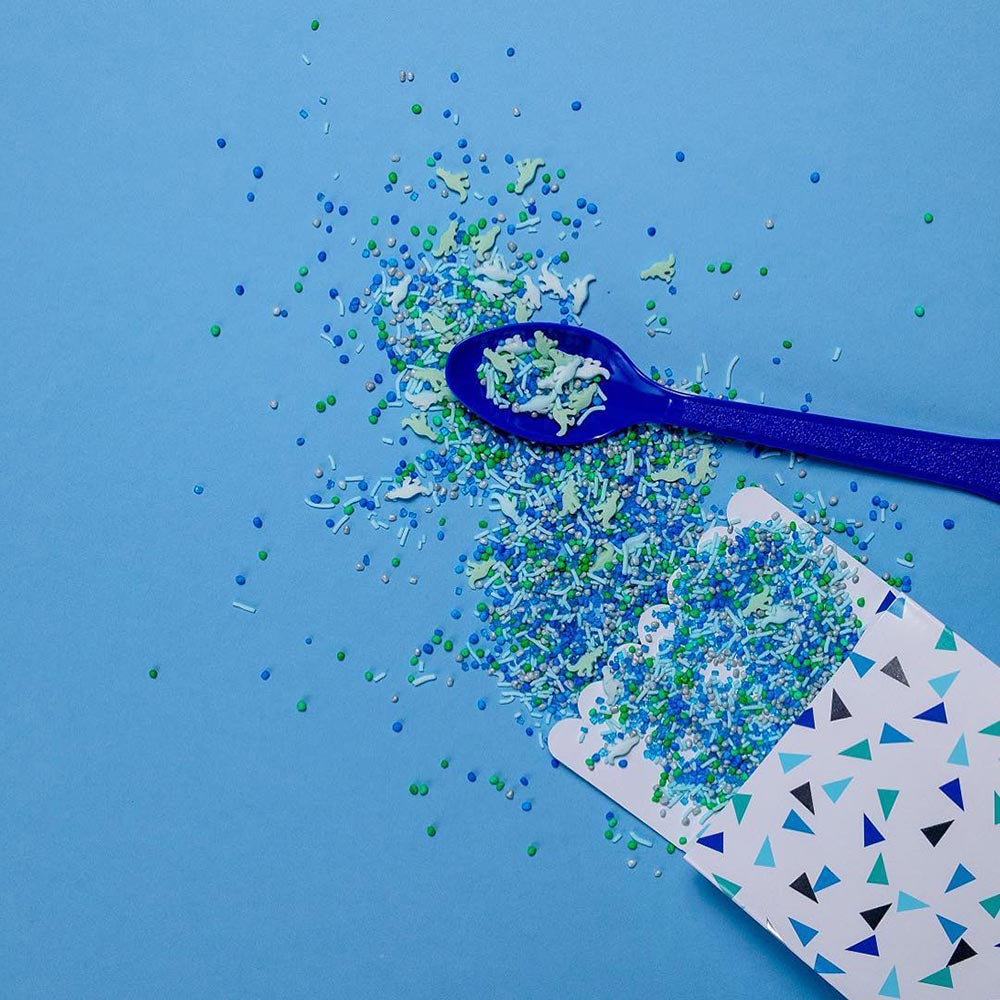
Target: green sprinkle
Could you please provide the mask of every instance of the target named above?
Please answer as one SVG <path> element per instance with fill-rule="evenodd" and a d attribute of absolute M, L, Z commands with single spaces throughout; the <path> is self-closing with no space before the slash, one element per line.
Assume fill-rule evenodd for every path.
<path fill-rule="evenodd" d="M 527 853 L 529 857 L 534 857 L 537 853 L 537 846 L 531 843 L 527 848 Z"/>
<path fill-rule="evenodd" d="M 296 708 L 299 713 L 307 711 L 307 701 L 300 699 L 296 704 Z"/>
<path fill-rule="evenodd" d="M 336 657 L 339 662 L 343 662 L 346 657 L 346 652 L 342 650 L 337 652 Z"/>
<path fill-rule="evenodd" d="M 331 394 L 326 397 L 326 403 L 328 406 L 332 406 L 336 404 L 336 397 Z"/>
<path fill-rule="evenodd" d="M 417 784 L 411 783 L 408 790 L 411 795 L 415 796 L 418 794 L 419 788 Z"/>
<path fill-rule="evenodd" d="M 714 273 L 716 269 L 716 268 L 715 264 L 711 263 L 709 264 L 708 264 L 706 269 L 710 273 Z"/>
<path fill-rule="evenodd" d="M 268 558 L 268 554 L 266 550 L 259 550 L 258 553 L 258 558 L 260 561 L 264 561 Z"/>
<path fill-rule="evenodd" d="M 765 266 L 761 266 L 759 270 L 759 274 L 762 276 L 767 276 L 768 272 L 768 268 Z"/>
<path fill-rule="evenodd" d="M 922 318 L 925 314 L 925 308 L 921 305 L 917 305 L 914 309 L 914 313 L 918 318 Z"/>
<path fill-rule="evenodd" d="M 419 794 L 422 796 L 426 796 L 429 791 L 428 785 L 425 783 L 421 783 L 418 787 Z"/>
<path fill-rule="evenodd" d="M 782 347 L 785 349 L 792 349 L 792 342 L 789 340 L 782 340 Z"/>
<path fill-rule="evenodd" d="M 155 680 L 158 676 L 158 671 L 156 668 L 152 668 L 148 671 L 148 675 L 150 678 Z"/>
<path fill-rule="evenodd" d="M 435 825 L 429 825 L 426 829 L 427 836 L 432 838 L 436 835 L 437 831 Z"/>
<path fill-rule="evenodd" d="M 210 332 L 213 337 L 218 337 L 221 333 L 221 327 L 218 325 L 212 325 L 210 328 Z"/>
<path fill-rule="evenodd" d="M 927 224 L 932 223 L 934 218 L 933 214 L 929 212 L 925 212 L 923 216 L 923 221 Z"/>
<path fill-rule="evenodd" d="M 422 106 L 418 103 L 414 103 L 411 107 L 411 112 L 415 115 L 420 115 L 422 112 Z M 433 836 L 433 833 L 428 834 Z M 429 830 L 433 828 L 429 828 Z"/>
<path fill-rule="evenodd" d="M 320 28 L 320 23 L 317 19 L 313 19 L 310 25 L 312 31 L 316 31 Z"/>
<path fill-rule="evenodd" d="M 388 175 L 388 179 L 391 184 L 396 184 L 398 180 L 398 175 L 396 171 L 390 171 Z"/>
<path fill-rule="evenodd" d="M 722 261 L 719 267 L 720 273 L 724 274 L 729 273 L 732 269 L 732 263 L 728 261 Z"/>
<path fill-rule="evenodd" d="M 323 413 L 326 409 L 326 405 L 324 401 L 321 400 L 316 402 L 315 407 L 317 412 Z"/>
<path fill-rule="evenodd" d="M 449 766 L 449 761 L 447 758 L 443 758 L 440 762 L 440 767 L 443 769 L 447 769 Z"/>

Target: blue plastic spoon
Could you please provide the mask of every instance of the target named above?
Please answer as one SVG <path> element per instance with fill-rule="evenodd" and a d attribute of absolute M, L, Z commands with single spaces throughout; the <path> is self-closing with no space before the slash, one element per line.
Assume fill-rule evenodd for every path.
<path fill-rule="evenodd" d="M 459 401 L 479 417 L 502 430 L 536 442 L 552 445 L 582 445 L 637 424 L 666 424 L 892 474 L 958 488 L 1000 502 L 1000 440 L 969 438 L 888 426 L 697 395 L 667 388 L 646 377 L 617 345 L 604 336 L 582 328 L 546 323 L 510 325 L 472 336 L 452 348 L 445 368 L 448 385 Z M 477 374 L 485 348 L 495 348 L 499 342 L 519 334 L 527 340 L 538 330 L 555 340 L 560 350 L 599 360 L 611 375 L 600 385 L 607 398 L 604 410 L 590 414 L 581 425 L 573 425 L 560 437 L 555 420 L 498 407 L 488 399 Z"/>

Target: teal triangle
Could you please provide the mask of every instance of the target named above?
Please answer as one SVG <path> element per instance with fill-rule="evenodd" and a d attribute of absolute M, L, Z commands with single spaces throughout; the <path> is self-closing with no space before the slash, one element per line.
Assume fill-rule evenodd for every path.
<path fill-rule="evenodd" d="M 947 893 L 975 881 L 975 877 L 963 864 L 959 863 L 945 891 Z"/>
<path fill-rule="evenodd" d="M 787 774 L 811 758 L 811 754 L 793 753 L 779 752 L 779 759 L 783 772 Z"/>
<path fill-rule="evenodd" d="M 839 883 L 841 880 L 830 868 L 825 865 L 813 886 L 814 892 L 819 892 L 824 889 Z"/>
<path fill-rule="evenodd" d="M 824 791 L 833 803 L 837 802 L 843 793 L 853 780 L 853 776 L 845 778 L 823 784 L 822 787 Z"/>
<path fill-rule="evenodd" d="M 889 883 L 883 856 L 880 853 L 866 881 L 870 884 L 875 884 L 888 885 Z"/>
<path fill-rule="evenodd" d="M 938 913 L 937 918 L 948 938 L 951 944 L 955 944 L 962 936 L 968 928 L 967 927 L 939 914 Z"/>
<path fill-rule="evenodd" d="M 878 996 L 892 1000 L 900 1000 L 901 996 L 899 986 L 897 970 L 894 965 L 882 986 Z"/>
<path fill-rule="evenodd" d="M 994 825 L 1000 825 L 1000 792 L 994 792 Z"/>
<path fill-rule="evenodd" d="M 863 678 L 866 674 L 874 665 L 875 661 L 852 651 L 849 658 L 857 673 L 859 678 Z"/>
<path fill-rule="evenodd" d="M 719 887 L 725 894 L 731 898 L 735 897 L 738 892 L 742 890 L 742 886 L 721 876 L 717 875 L 713 873 L 713 878 Z"/>
<path fill-rule="evenodd" d="M 888 820 L 899 794 L 898 790 L 879 788 L 877 792 L 881 807 L 884 819 Z"/>
<path fill-rule="evenodd" d="M 843 974 L 845 971 L 836 965 L 820 953 L 817 953 L 813 967 L 814 971 L 822 975 L 833 974 Z"/>
<path fill-rule="evenodd" d="M 891 604 L 887 610 L 896 617 L 901 619 L 904 614 L 905 602 L 905 598 L 901 597 L 897 597 L 895 601 Z"/>
<path fill-rule="evenodd" d="M 812 835 L 813 831 L 793 808 L 789 813 L 782 825 L 783 829 Z"/>
<path fill-rule="evenodd" d="M 736 793 L 731 798 L 738 825 L 741 823 L 752 797 L 750 794 Z"/>
<path fill-rule="evenodd" d="M 980 734 L 992 736 L 1000 736 L 1000 719 L 998 721 L 985 728 L 980 730 Z"/>
<path fill-rule="evenodd" d="M 946 694 L 959 674 L 958 670 L 952 672 L 929 680 L 928 682 L 937 695 L 941 698 L 944 698 Z"/>
<path fill-rule="evenodd" d="M 776 866 L 774 857 L 769 837 L 766 836 L 754 862 L 755 866 L 762 867 L 775 868 Z"/>
<path fill-rule="evenodd" d="M 940 637 L 935 645 L 935 649 L 942 650 L 956 651 L 957 649 L 953 633 L 946 626 L 942 632 Z"/>
<path fill-rule="evenodd" d="M 920 980 L 920 983 L 944 987 L 944 988 L 953 989 L 953 983 L 951 969 L 947 966 Z"/>
<path fill-rule="evenodd" d="M 965 735 L 962 734 L 956 744 L 951 754 L 948 759 L 947 763 L 958 766 L 969 766 Z"/>
<path fill-rule="evenodd" d="M 980 906 L 995 920 L 1000 912 L 1000 893 L 995 895 L 984 900 L 980 901 Z"/>
<path fill-rule="evenodd" d="M 790 917 L 789 922 L 795 932 L 803 947 L 806 947 L 815 938 L 819 931 Z"/>
<path fill-rule="evenodd" d="M 872 759 L 869 741 L 865 739 L 840 752 L 839 755 L 854 758 L 868 760 Z"/>
<path fill-rule="evenodd" d="M 899 893 L 897 908 L 899 912 L 906 912 L 920 909 L 927 908 L 928 904 L 905 892 L 901 891 Z"/>
<path fill-rule="evenodd" d="M 886 722 L 883 726 L 879 741 L 881 745 L 890 744 L 896 744 L 911 743 L 914 741 L 893 726 Z"/>

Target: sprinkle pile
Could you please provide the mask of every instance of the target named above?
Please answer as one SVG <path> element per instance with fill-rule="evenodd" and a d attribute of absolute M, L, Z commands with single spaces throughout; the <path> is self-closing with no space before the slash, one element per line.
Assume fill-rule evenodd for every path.
<path fill-rule="evenodd" d="M 664 767 L 652 800 L 669 805 L 679 801 L 712 809 L 723 803 L 747 778 L 844 659 L 859 638 L 861 625 L 852 612 L 847 582 L 856 572 L 820 534 L 777 519 L 708 533 L 695 549 L 682 553 L 678 570 L 671 580 L 669 602 L 649 610 L 640 625 L 639 641 L 617 648 L 603 668 L 604 697 L 591 715 L 591 722 L 605 727 L 605 746 L 597 756 L 609 763 L 624 763 L 630 750 L 645 738 L 644 755 Z"/>
<path fill-rule="evenodd" d="M 588 416 L 606 408 L 601 404 L 607 399 L 600 387 L 601 381 L 610 377 L 610 373 L 597 360 L 565 352 L 558 348 L 557 342 L 538 329 L 527 341 L 519 335 L 503 339 L 495 349 L 484 348 L 484 361 L 476 371 L 488 399 L 498 407 L 538 417 L 548 416 L 559 425 L 558 436 L 564 436 L 569 427 L 582 424 Z"/>

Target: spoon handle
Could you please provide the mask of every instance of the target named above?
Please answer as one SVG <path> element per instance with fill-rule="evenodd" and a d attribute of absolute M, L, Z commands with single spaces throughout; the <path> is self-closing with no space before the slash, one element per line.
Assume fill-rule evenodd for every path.
<path fill-rule="evenodd" d="M 812 413 L 805 413 L 686 394 L 681 403 L 679 415 L 673 406 L 668 418 L 670 423 L 696 430 L 887 473 L 959 488 L 1000 503 L 1000 440 L 962 437 L 856 421 Z"/>

